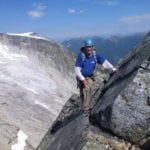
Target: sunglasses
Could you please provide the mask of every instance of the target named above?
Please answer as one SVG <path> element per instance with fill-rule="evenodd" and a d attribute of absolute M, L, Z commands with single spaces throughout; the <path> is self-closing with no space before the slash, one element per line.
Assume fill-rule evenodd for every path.
<path fill-rule="evenodd" d="M 86 46 L 86 48 L 92 48 L 94 46 Z"/>

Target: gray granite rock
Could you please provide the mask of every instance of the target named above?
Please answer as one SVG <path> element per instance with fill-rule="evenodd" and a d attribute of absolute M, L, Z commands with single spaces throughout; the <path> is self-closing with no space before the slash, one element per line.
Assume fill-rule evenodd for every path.
<path fill-rule="evenodd" d="M 146 69 L 139 69 L 139 70 L 133 81 L 128 85 L 128 87 L 123 90 L 117 98 L 114 103 L 112 111 L 112 115 L 111 124 L 113 132 L 120 136 L 121 136 L 133 142 L 137 142 L 149 136 L 150 136 L 150 108 L 148 104 L 147 105 L 147 100 L 150 94 L 150 72 L 148 68 L 144 68 Z"/>
<path fill-rule="evenodd" d="M 73 76 L 73 69 L 71 70 L 70 68 L 73 64 L 73 60 L 71 60 L 72 55 L 65 51 L 61 45 L 51 40 L 41 39 L 3 34 L 0 34 L 0 149 L 5 150 L 10 149 L 12 145 L 17 144 L 17 134 L 20 130 L 27 135 L 26 145 L 26 149 L 29 150 L 35 149 L 38 146 L 42 139 L 57 117 L 63 106 L 63 105 L 76 90 L 75 82 Z M 69 62 L 70 64 L 66 63 Z"/>
<path fill-rule="evenodd" d="M 137 48 L 132 51 L 121 61 L 119 65 L 120 69 L 119 73 L 113 75 L 110 79 L 104 86 L 102 90 L 102 95 L 98 98 L 95 106 L 92 111 L 92 115 L 91 120 L 97 124 L 109 130 L 114 133 L 127 139 L 133 142 L 137 142 L 150 135 L 150 126 L 149 128 L 150 120 L 150 109 L 147 104 L 147 100 L 149 96 L 150 86 L 149 58 L 150 56 L 150 34 L 149 32 L 144 41 Z M 146 68 L 143 66 L 147 66 Z"/>

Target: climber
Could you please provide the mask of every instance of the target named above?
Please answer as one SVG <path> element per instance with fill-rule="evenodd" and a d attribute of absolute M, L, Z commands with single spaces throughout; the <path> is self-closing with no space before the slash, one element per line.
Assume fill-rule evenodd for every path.
<path fill-rule="evenodd" d="M 89 114 L 90 110 L 91 96 L 91 90 L 94 80 L 94 73 L 96 66 L 97 63 L 101 65 L 105 68 L 110 70 L 113 72 L 117 72 L 118 70 L 118 69 L 114 67 L 111 63 L 102 56 L 98 54 L 96 54 L 95 45 L 94 47 L 93 40 L 90 38 L 88 38 L 84 40 L 84 45 L 81 49 L 81 51 L 78 55 L 76 59 L 75 66 L 75 73 L 77 78 L 79 90 L 80 90 L 80 96 L 82 103 L 84 113 L 85 113 Z"/>

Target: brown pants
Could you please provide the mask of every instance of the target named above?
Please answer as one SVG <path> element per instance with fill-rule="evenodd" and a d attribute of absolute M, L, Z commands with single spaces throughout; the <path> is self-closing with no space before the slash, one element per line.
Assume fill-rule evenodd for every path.
<path fill-rule="evenodd" d="M 85 79 L 89 82 L 89 86 L 88 87 L 84 87 L 83 83 L 81 81 L 77 81 L 79 82 L 78 86 L 79 84 L 80 93 L 80 97 L 81 99 L 84 112 L 89 112 L 91 101 L 91 94 L 92 90 L 93 80 L 90 78 Z"/>

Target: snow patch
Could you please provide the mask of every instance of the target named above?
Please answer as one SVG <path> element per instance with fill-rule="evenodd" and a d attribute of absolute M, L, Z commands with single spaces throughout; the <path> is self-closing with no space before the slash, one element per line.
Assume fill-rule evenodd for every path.
<path fill-rule="evenodd" d="M 47 109 L 48 110 L 49 110 L 48 106 L 45 104 L 38 101 L 35 101 L 35 104 L 39 105 Z"/>
<path fill-rule="evenodd" d="M 9 47 L 6 45 L 0 43 L 0 54 L 3 58 L 7 58 L 11 60 L 16 60 L 18 58 L 23 58 L 28 59 L 28 57 L 24 55 L 20 54 L 11 53 L 9 50 Z M 2 63 L 2 62 L 1 61 L 1 63 Z"/>
<path fill-rule="evenodd" d="M 45 38 L 37 35 L 36 33 L 32 32 L 28 32 L 26 33 L 6 33 L 9 35 L 22 36 L 33 38 L 40 39 L 49 40 Z"/>
<path fill-rule="evenodd" d="M 8 51 L 9 50 L 7 45 L 1 44 L 0 42 L 0 51 Z"/>
<path fill-rule="evenodd" d="M 18 140 L 18 143 L 11 146 L 11 150 L 24 150 L 26 143 L 26 139 L 29 137 L 24 133 L 22 132 L 24 131 L 19 130 L 18 134 L 17 135 L 18 139 L 17 137 Z"/>

